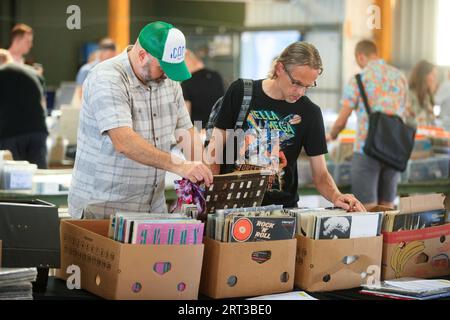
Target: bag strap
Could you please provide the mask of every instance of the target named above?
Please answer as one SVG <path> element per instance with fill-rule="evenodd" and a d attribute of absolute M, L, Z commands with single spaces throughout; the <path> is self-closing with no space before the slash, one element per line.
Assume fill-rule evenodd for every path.
<path fill-rule="evenodd" d="M 214 104 L 211 110 L 211 112 L 209 116 L 207 124 L 205 129 L 208 130 L 214 128 L 215 121 L 220 110 L 223 99 L 223 95 L 222 97 L 218 98 Z"/>
<path fill-rule="evenodd" d="M 370 107 L 364 86 L 362 82 L 361 75 L 362 74 L 356 74 L 355 76 L 359 89 L 361 96 L 363 100 L 366 111 L 369 116 L 371 113 Z"/>
<path fill-rule="evenodd" d="M 240 129 L 241 129 L 245 120 L 252 99 L 253 91 L 253 81 L 250 79 L 242 79 L 244 86 L 244 90 L 243 97 L 240 110 L 235 126 L 235 130 Z"/>
<path fill-rule="evenodd" d="M 244 85 L 244 89 L 243 98 L 241 104 L 240 112 L 239 113 L 238 118 L 235 124 L 235 130 L 242 128 L 246 116 L 252 99 L 253 91 L 253 80 L 247 79 L 242 79 Z M 208 146 L 211 139 L 212 132 L 217 116 L 221 109 L 224 96 L 223 96 L 217 100 L 212 109 L 206 128 L 206 138 L 204 143 L 204 147 Z"/>

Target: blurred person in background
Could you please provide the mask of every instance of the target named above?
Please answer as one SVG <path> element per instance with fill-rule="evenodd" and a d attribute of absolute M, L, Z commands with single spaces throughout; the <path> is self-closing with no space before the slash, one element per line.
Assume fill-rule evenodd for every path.
<path fill-rule="evenodd" d="M 440 118 L 442 118 L 448 120 L 450 119 L 450 69 L 447 73 L 447 78 L 443 81 L 445 82 L 441 83 L 438 89 L 434 98 L 435 98 L 435 103 L 441 107 Z"/>
<path fill-rule="evenodd" d="M 341 101 L 341 110 L 326 140 L 335 140 L 339 134 L 346 126 L 348 119 L 354 110 L 357 114 L 357 131 L 351 167 L 352 193 L 361 201 L 368 210 L 378 205 L 394 208 L 394 201 L 397 194 L 397 186 L 400 179 L 400 172 L 369 156 L 364 153 L 364 147 L 369 127 L 368 115 L 357 83 L 356 77 L 352 77 L 348 84 L 344 88 L 343 97 Z M 376 44 L 371 40 L 362 40 L 355 46 L 355 59 L 361 70 L 361 78 L 367 97 L 370 109 L 374 112 L 382 112 L 388 114 L 395 114 L 403 117 L 408 101 L 408 84 L 405 75 L 399 70 L 389 65 L 379 57 Z"/>
<path fill-rule="evenodd" d="M 413 68 L 409 78 L 409 101 L 406 114 L 407 124 L 414 126 L 436 126 L 434 108 L 435 103 L 434 96 L 438 87 L 438 72 L 436 66 L 425 60 L 421 60 Z"/>
<path fill-rule="evenodd" d="M 11 31 L 11 35 L 10 46 L 8 50 L 13 58 L 14 62 L 30 68 L 34 72 L 37 74 L 39 80 L 43 87 L 45 87 L 44 71 L 43 67 L 40 63 L 36 63 L 34 59 L 30 57 L 26 58 L 33 46 L 34 37 L 34 33 L 33 29 L 29 26 L 25 24 L 16 24 Z"/>
<path fill-rule="evenodd" d="M 78 72 L 76 76 L 76 80 L 77 86 L 72 103 L 77 105 L 81 105 L 82 92 L 82 88 L 83 84 L 89 73 L 97 64 L 111 58 L 115 57 L 117 54 L 117 50 L 116 45 L 114 41 L 108 38 L 103 38 L 98 44 L 97 50 L 89 56 L 88 62 L 81 67 Z"/>
<path fill-rule="evenodd" d="M 10 53 L 15 63 L 21 64 L 25 64 L 25 57 L 30 51 L 33 46 L 33 42 L 34 34 L 33 30 L 30 26 L 23 24 L 18 24 L 14 26 L 11 32 L 11 42 L 10 46 L 8 50 Z"/>
<path fill-rule="evenodd" d="M 187 50 L 185 60 L 188 69 L 192 75 L 192 78 L 182 82 L 183 95 L 186 103 L 187 108 L 191 118 L 191 120 L 195 125 L 195 121 L 201 121 L 202 125 L 202 129 L 206 127 L 210 113 L 214 104 L 224 93 L 224 86 L 222 76 L 217 72 L 206 68 L 202 60 L 190 50 Z"/>
<path fill-rule="evenodd" d="M 104 38 L 99 42 L 98 47 L 95 54 L 91 55 L 93 59 L 92 61 L 89 61 L 81 67 L 77 74 L 76 79 L 77 85 L 81 87 L 88 74 L 91 69 L 99 63 L 113 57 L 117 55 L 116 45 L 114 41 L 108 38 Z"/>
<path fill-rule="evenodd" d="M 14 62 L 13 58 L 7 50 L 0 49 L 0 150 L 8 150 L 12 153 L 14 160 L 25 160 L 37 165 L 40 169 L 47 169 L 47 148 L 46 143 L 48 132 L 45 120 L 45 108 L 43 104 L 43 90 L 36 73 L 22 65 Z"/>

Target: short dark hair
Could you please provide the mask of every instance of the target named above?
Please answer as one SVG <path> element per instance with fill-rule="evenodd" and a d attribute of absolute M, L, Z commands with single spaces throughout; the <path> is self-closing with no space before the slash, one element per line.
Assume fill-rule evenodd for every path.
<path fill-rule="evenodd" d="M 367 40 L 363 40 L 357 43 L 355 50 L 355 54 L 361 53 L 365 55 L 366 56 L 377 55 L 378 53 L 377 45 L 376 45 L 374 41 L 365 39 Z"/>
<path fill-rule="evenodd" d="M 26 34 L 33 34 L 33 30 L 30 26 L 20 23 L 22 24 L 19 24 L 15 25 L 11 31 L 11 43 L 17 38 L 21 38 Z"/>
<path fill-rule="evenodd" d="M 98 49 L 101 50 L 116 50 L 116 45 L 114 41 L 112 39 L 108 38 L 101 39 L 98 45 Z"/>

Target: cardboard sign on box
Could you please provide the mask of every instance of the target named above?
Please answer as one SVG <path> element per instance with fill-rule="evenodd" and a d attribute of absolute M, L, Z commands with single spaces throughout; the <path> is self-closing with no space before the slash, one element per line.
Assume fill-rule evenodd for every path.
<path fill-rule="evenodd" d="M 450 224 L 433 227 L 418 230 L 384 233 L 382 272 L 382 279 L 386 280 L 403 277 L 412 277 L 427 278 L 443 276 L 450 274 Z"/>
<path fill-rule="evenodd" d="M 257 296 L 283 292 L 292 291 L 294 279 L 296 240 L 267 241 L 236 243 L 226 243 L 207 238 L 205 238 L 205 251 L 200 288 L 200 292 L 212 298 L 227 298 Z M 263 262 L 259 259 L 264 256 L 269 259 Z"/>
<path fill-rule="evenodd" d="M 295 281 L 295 286 L 307 291 L 314 292 L 321 292 L 348 289 L 358 287 L 367 282 L 367 277 L 372 277 L 371 281 L 379 281 L 380 275 L 382 248 L 382 236 L 350 239 L 322 240 L 316 240 L 297 235 L 297 247 Z"/>
<path fill-rule="evenodd" d="M 65 279 L 72 274 L 66 273 L 67 268 L 72 265 L 79 266 L 81 273 L 81 288 L 108 299 L 151 300 L 190 300 L 197 299 L 199 287 L 204 245 L 150 245 L 124 244 L 113 240 L 107 237 L 109 224 L 109 220 L 62 220 L 61 225 L 61 268 L 57 272 L 57 277 Z"/>

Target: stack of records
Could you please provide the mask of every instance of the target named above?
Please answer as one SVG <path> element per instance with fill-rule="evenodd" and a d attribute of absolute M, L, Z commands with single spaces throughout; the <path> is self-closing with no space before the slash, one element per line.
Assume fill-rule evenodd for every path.
<path fill-rule="evenodd" d="M 292 239 L 295 235 L 296 225 L 296 218 L 285 212 L 281 206 L 271 205 L 272 206 L 246 208 L 224 209 L 218 210 L 213 214 L 208 214 L 207 228 L 206 233 L 209 238 L 224 242 L 249 242 Z"/>
<path fill-rule="evenodd" d="M 289 209 L 288 212 L 297 218 L 297 234 L 316 240 L 335 239 L 348 239 L 379 236 L 381 233 L 381 229 L 383 218 L 383 212 L 347 212 L 343 210 L 337 209 L 330 210 L 326 209 L 317 208 L 315 209 Z"/>
<path fill-rule="evenodd" d="M 450 280 L 439 279 L 427 280 L 415 278 L 400 278 L 393 280 L 387 280 L 377 284 L 369 285 L 363 285 L 363 289 L 359 293 L 394 299 L 405 300 L 427 300 L 443 298 L 450 296 Z"/>
<path fill-rule="evenodd" d="M 32 282 L 36 281 L 37 272 L 36 268 L 0 268 L 0 300 L 33 300 L 32 291 Z"/>
<path fill-rule="evenodd" d="M 180 214 L 153 214 L 126 212 L 120 212 L 110 216 L 110 222 L 108 234 L 110 238 L 123 243 L 138 244 L 202 244 L 204 224 L 198 220 L 190 218 L 186 215 Z"/>

